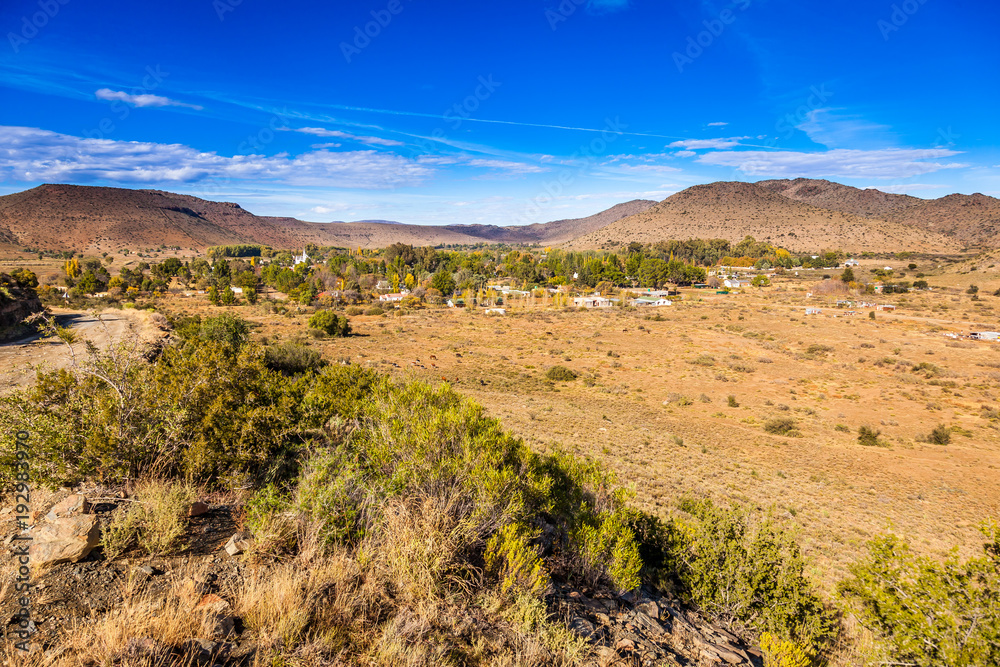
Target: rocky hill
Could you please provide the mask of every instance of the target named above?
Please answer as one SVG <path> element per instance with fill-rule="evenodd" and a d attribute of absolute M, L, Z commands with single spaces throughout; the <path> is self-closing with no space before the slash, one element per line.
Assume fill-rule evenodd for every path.
<path fill-rule="evenodd" d="M 874 189 L 861 189 L 825 180 L 815 179 L 799 178 L 762 181 L 756 183 L 760 186 L 794 200 L 803 202 L 817 207 L 868 218 L 884 219 L 893 214 L 921 204 L 924 200 L 912 196 L 887 193 Z"/>
<path fill-rule="evenodd" d="M 924 229 L 916 230 L 900 223 L 872 219 L 812 205 L 787 197 L 764 185 L 739 182 L 719 182 L 689 188 L 670 197 L 644 212 L 626 218 L 572 241 L 567 246 L 580 249 L 614 246 L 634 241 L 651 242 L 667 239 L 724 238 L 736 243 L 748 235 L 799 252 L 840 249 L 848 252 L 887 251 L 953 252 L 959 250 L 960 242 L 941 233 Z"/>

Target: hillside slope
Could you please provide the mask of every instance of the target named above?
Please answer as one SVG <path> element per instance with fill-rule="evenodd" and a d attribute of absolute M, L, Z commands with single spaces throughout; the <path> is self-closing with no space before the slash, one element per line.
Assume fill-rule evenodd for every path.
<path fill-rule="evenodd" d="M 454 225 L 448 226 L 411 225 L 390 221 L 369 221 L 345 223 L 310 223 L 292 218 L 256 216 L 235 203 L 209 201 L 191 196 L 161 191 L 66 185 L 43 185 L 26 191 L 0 197 L 0 244 L 51 250 L 72 249 L 91 252 L 165 245 L 200 250 L 213 245 L 240 243 L 259 243 L 282 248 L 298 248 L 310 243 L 325 246 L 376 248 L 399 242 L 415 245 L 502 243 L 555 243 L 568 240 L 649 208 L 656 202 L 635 200 L 589 217 L 525 226 Z"/>
<path fill-rule="evenodd" d="M 886 193 L 876 189 L 861 189 L 821 179 L 798 178 L 760 181 L 755 184 L 789 198 L 817 207 L 868 218 L 885 219 L 890 215 L 921 204 L 924 200 L 913 196 Z"/>
<path fill-rule="evenodd" d="M 883 219 L 919 229 L 940 233 L 953 237 L 962 245 L 1000 248 L 1000 200 L 981 194 L 966 195 L 954 194 L 939 198 L 927 200 L 911 196 L 885 193 L 875 189 L 860 189 L 824 180 L 799 178 L 792 180 L 779 180 L 761 181 L 756 184 L 786 197 L 818 207 L 870 218 Z"/>
<path fill-rule="evenodd" d="M 821 208 L 788 198 L 760 185 L 740 182 L 720 182 L 691 187 L 668 198 L 646 211 L 626 218 L 568 243 L 568 247 L 583 249 L 622 244 L 634 241 L 649 243 L 668 239 L 723 238 L 736 243 L 747 235 L 799 252 L 840 249 L 851 253 L 897 251 L 952 252 L 958 250 L 960 243 L 937 232 L 911 228 L 899 223 L 881 221 Z"/>

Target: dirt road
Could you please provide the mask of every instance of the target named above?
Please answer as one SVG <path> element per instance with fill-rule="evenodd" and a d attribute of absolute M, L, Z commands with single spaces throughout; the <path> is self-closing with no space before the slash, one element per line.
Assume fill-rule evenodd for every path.
<path fill-rule="evenodd" d="M 0 394 L 29 385 L 35 376 L 36 369 L 52 370 L 69 366 L 71 362 L 70 352 L 66 344 L 56 338 L 46 338 L 37 335 L 0 345 Z M 89 340 L 99 347 L 104 347 L 111 341 L 119 339 L 127 330 L 130 322 L 138 324 L 139 317 L 128 311 L 108 310 L 100 314 L 100 319 L 92 312 L 78 311 L 54 307 L 51 311 L 59 325 L 71 329 L 82 339 Z M 82 346 L 77 344 L 77 354 L 82 353 Z"/>

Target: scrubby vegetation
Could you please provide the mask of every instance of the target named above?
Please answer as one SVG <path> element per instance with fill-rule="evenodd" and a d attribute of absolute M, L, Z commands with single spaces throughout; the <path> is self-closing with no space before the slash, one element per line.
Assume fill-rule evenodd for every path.
<path fill-rule="evenodd" d="M 576 372 L 562 365 L 557 365 L 548 369 L 546 376 L 549 380 L 556 381 L 570 381 L 574 380 L 579 376 Z"/>

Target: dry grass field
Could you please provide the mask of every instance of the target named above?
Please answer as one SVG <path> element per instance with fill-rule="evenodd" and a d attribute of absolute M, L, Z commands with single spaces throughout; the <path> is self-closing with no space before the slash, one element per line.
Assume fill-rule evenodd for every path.
<path fill-rule="evenodd" d="M 260 324 L 259 335 L 269 340 L 298 340 L 320 350 L 328 360 L 368 365 L 398 377 L 449 383 L 478 401 L 539 450 L 558 448 L 600 459 L 635 491 L 637 504 L 664 513 L 676 497 L 689 493 L 744 500 L 775 509 L 799 529 L 817 581 L 828 587 L 842 577 L 868 538 L 888 529 L 909 537 L 926 553 L 942 555 L 957 544 L 966 556 L 980 548 L 979 521 L 1000 514 L 1000 420 L 995 408 L 1000 386 L 1000 344 L 946 338 L 997 318 L 992 295 L 974 302 L 958 290 L 878 297 L 878 303 L 897 303 L 898 311 L 846 316 L 821 297 L 805 297 L 815 275 L 806 279 L 786 278 L 771 290 L 739 296 L 689 289 L 674 306 L 645 311 L 625 310 L 512 309 L 503 318 L 459 309 L 430 309 L 399 315 L 353 317 L 351 338 L 316 341 L 305 335 L 307 311 L 278 316 L 243 307 L 240 314 Z M 175 314 L 217 311 L 200 300 L 176 298 L 164 306 Z M 574 382 L 550 382 L 544 375 L 554 365 L 564 365 L 580 375 Z M 860 446 L 857 431 L 863 425 L 880 430 L 881 447 Z M 926 435 L 942 423 L 953 430 L 948 445 L 926 443 Z M 805 306 L 824 308 L 820 315 L 805 316 Z M 791 429 L 789 436 L 767 432 L 773 430 Z"/>

